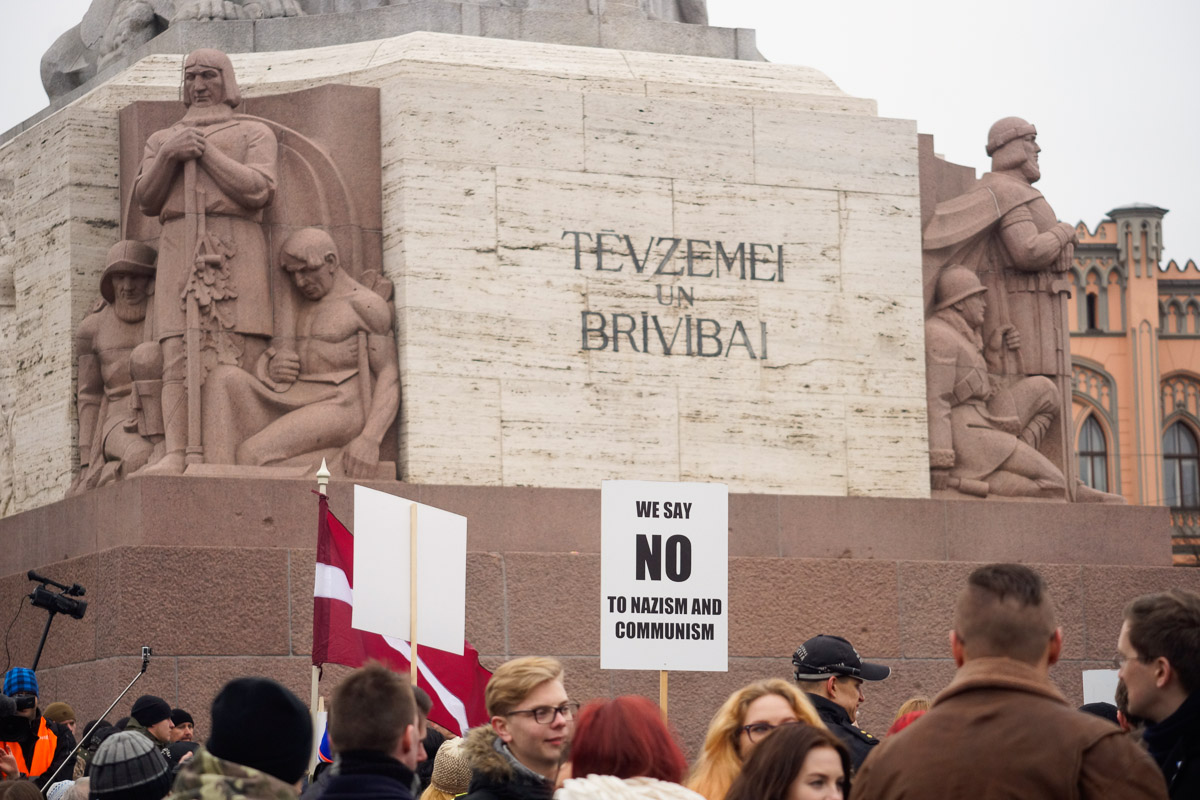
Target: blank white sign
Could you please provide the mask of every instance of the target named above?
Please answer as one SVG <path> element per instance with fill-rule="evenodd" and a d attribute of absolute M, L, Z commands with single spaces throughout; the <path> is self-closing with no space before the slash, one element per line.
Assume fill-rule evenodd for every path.
<path fill-rule="evenodd" d="M 1118 671 L 1108 669 L 1106 670 L 1086 670 L 1082 671 L 1084 703 L 1105 702 L 1115 705 L 1115 694 L 1118 682 Z"/>
<path fill-rule="evenodd" d="M 465 571 L 467 519 L 462 516 L 355 484 L 353 527 L 354 543 L 353 628 L 410 641 L 410 507 L 417 505 L 417 643 L 462 655 L 465 635 Z"/>

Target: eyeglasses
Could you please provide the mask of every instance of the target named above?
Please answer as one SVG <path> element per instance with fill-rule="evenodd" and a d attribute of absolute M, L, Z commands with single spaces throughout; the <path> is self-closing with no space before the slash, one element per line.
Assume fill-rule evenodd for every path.
<path fill-rule="evenodd" d="M 557 707 L 547 706 L 541 706 L 531 709 L 523 709 L 510 711 L 505 716 L 520 714 L 530 714 L 536 723 L 544 725 L 552 723 L 560 713 L 567 722 L 573 720 L 580 707 L 580 703 L 573 701 L 569 701 Z"/>
<path fill-rule="evenodd" d="M 797 720 L 783 722 L 778 725 L 772 725 L 768 723 L 758 723 L 744 726 L 740 729 L 744 731 L 752 743 L 757 743 L 777 728 L 788 726 L 806 724 Z"/>
<path fill-rule="evenodd" d="M 1142 661 L 1141 656 L 1125 656 L 1119 653 L 1112 659 L 1113 669 L 1120 670 L 1130 661 Z"/>

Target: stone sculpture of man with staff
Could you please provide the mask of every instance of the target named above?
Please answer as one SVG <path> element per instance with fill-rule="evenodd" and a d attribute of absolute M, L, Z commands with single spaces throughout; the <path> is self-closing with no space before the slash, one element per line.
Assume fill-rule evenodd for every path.
<path fill-rule="evenodd" d="M 215 49 L 194 50 L 185 60 L 182 93 L 187 112 L 177 124 L 149 136 L 132 195 L 142 212 L 161 221 L 154 327 L 164 360 L 162 407 L 165 430 L 165 456 L 145 472 L 179 475 L 189 463 L 202 462 L 200 391 L 207 370 L 221 363 L 252 368 L 275 332 L 268 251 L 263 226 L 264 210 L 275 197 L 279 144 L 268 126 L 258 121 L 233 116 L 241 97 L 229 57 Z"/>

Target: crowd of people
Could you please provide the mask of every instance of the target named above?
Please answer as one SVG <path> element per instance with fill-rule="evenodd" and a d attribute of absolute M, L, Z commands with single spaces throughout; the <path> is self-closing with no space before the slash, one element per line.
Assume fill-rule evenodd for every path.
<path fill-rule="evenodd" d="M 1116 642 L 1119 683 L 1114 702 L 1072 708 L 1048 676 L 1063 650 L 1062 632 L 1041 575 L 1024 565 L 998 564 L 976 568 L 958 598 L 949 641 L 958 672 L 935 699 L 913 698 L 899 708 L 890 730 L 878 738 L 856 724 L 865 682 L 889 678 L 889 667 L 864 661 L 846 638 L 824 634 L 807 640 L 793 655 L 793 680 L 760 680 L 736 691 L 716 710 L 696 762 L 690 766 L 676 736 L 653 701 L 633 695 L 594 701 L 581 708 L 568 694 L 560 661 L 533 655 L 499 665 L 486 687 L 488 721 L 458 738 L 428 722 L 430 698 L 381 664 L 369 664 L 344 677 L 331 696 L 328 730 L 333 762 L 308 774 L 314 734 L 309 709 L 290 691 L 268 678 L 238 678 L 225 685 L 211 704 L 211 729 L 201 747 L 191 715 L 151 695 L 137 698 L 128 718 L 77 725 L 72 707 L 59 701 L 40 708 L 37 675 L 19 667 L 5 674 L 0 711 L 0 800 L 277 800 L 447 800 L 847 800 L 899 800 L 903 798 L 1200 798 L 1200 594 L 1173 590 L 1137 598 L 1128 604 Z"/>

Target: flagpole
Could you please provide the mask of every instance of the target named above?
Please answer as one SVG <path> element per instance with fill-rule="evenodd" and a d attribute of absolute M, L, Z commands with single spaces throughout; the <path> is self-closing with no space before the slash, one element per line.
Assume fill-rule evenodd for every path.
<path fill-rule="evenodd" d="M 415 687 L 418 683 L 418 676 L 417 661 L 418 655 L 417 632 L 417 539 L 418 531 L 417 518 L 418 514 L 417 503 L 413 502 L 410 507 L 410 643 L 411 647 L 410 670 L 410 681 Z"/>
<path fill-rule="evenodd" d="M 314 664 L 311 668 L 311 689 L 310 712 L 312 719 L 314 732 L 317 725 L 319 709 L 319 686 L 320 668 Z M 315 476 L 317 481 L 318 493 L 323 496 L 327 494 L 327 490 L 331 475 L 324 457 Z M 314 742 L 309 765 L 309 773 L 311 774 L 315 768 L 318 756 L 319 741 L 314 738 Z"/>

